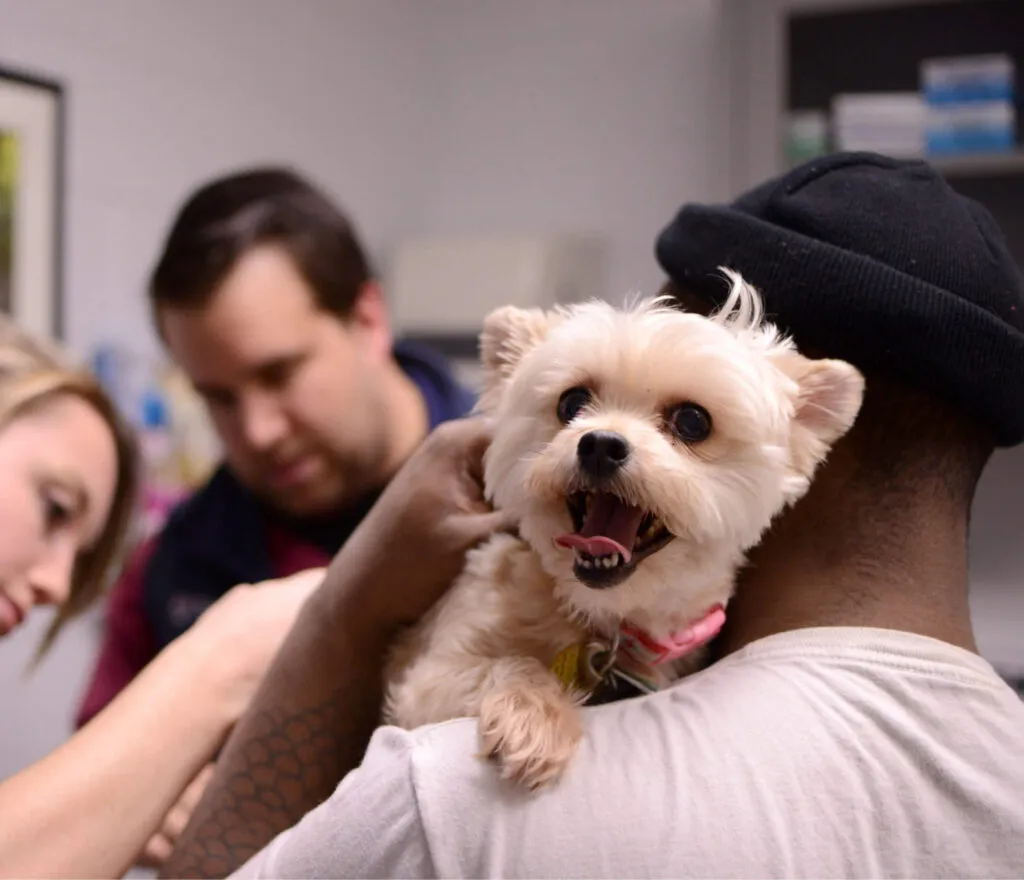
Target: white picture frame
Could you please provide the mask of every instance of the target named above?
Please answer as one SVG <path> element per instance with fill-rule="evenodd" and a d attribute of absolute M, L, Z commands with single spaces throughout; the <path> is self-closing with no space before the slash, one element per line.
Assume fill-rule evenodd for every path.
<path fill-rule="evenodd" d="M 23 329 L 56 340 L 63 337 L 62 271 L 64 92 L 61 83 L 8 68 L 0 64 L 0 311 L 8 312 Z"/>

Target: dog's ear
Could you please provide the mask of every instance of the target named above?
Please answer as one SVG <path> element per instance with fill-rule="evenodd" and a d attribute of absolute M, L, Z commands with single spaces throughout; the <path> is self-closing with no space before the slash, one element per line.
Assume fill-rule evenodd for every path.
<path fill-rule="evenodd" d="M 483 369 L 483 390 L 478 408 L 483 411 L 493 409 L 504 385 L 526 353 L 544 339 L 557 318 L 557 314 L 537 309 L 524 309 L 513 306 L 503 306 L 493 311 L 485 318 L 480 339 L 481 362 Z"/>
<path fill-rule="evenodd" d="M 775 363 L 796 384 L 795 409 L 791 443 L 792 460 L 795 468 L 803 476 L 810 477 L 817 466 L 825 457 L 833 444 L 851 428 L 860 410 L 866 381 L 857 369 L 844 361 L 832 359 L 813 360 L 791 351 L 776 356 Z"/>

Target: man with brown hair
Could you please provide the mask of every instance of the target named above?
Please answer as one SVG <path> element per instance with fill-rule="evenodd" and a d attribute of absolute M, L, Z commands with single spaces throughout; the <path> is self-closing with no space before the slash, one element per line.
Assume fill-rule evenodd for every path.
<path fill-rule="evenodd" d="M 436 424 L 468 413 L 473 401 L 434 353 L 404 342 L 394 343 L 384 294 L 349 220 L 312 184 L 288 168 L 259 168 L 219 178 L 197 189 L 179 211 L 152 276 L 149 291 L 156 327 L 169 352 L 205 400 L 226 459 L 206 485 L 172 514 L 162 532 L 139 549 L 112 593 L 101 655 L 77 719 L 81 725 L 107 704 L 161 648 L 185 630 L 208 605 L 237 583 L 252 583 L 325 564 L 340 547 L 405 459 Z"/>

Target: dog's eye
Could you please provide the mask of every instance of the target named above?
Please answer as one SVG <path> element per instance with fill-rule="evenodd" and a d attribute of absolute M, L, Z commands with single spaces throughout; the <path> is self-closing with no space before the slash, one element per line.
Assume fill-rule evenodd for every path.
<path fill-rule="evenodd" d="M 583 387 L 575 387 L 563 392 L 558 402 L 557 413 L 559 419 L 563 424 L 567 424 L 573 420 L 584 407 L 588 405 L 591 399 L 591 392 Z"/>
<path fill-rule="evenodd" d="M 705 440 L 711 434 L 711 417 L 705 409 L 697 404 L 687 403 L 681 405 L 670 413 L 670 424 L 677 435 L 686 442 L 693 443 Z"/>

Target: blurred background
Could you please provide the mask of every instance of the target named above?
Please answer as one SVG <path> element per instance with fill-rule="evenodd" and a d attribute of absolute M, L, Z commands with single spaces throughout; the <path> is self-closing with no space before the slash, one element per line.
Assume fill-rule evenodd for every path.
<path fill-rule="evenodd" d="M 176 459 L 161 475 L 172 495 L 201 477 L 216 451 L 190 391 L 164 364 L 149 321 L 144 283 L 173 213 L 189 190 L 216 174 L 259 162 L 289 162 L 323 186 L 355 221 L 382 273 L 399 333 L 433 339 L 457 359 L 471 382 L 478 322 L 494 303 L 544 305 L 592 295 L 619 300 L 632 291 L 654 293 L 662 281 L 652 253 L 655 236 L 685 201 L 721 201 L 803 159 L 838 147 L 930 156 L 957 188 L 989 205 L 1024 264 L 1024 154 L 1018 146 L 1019 76 L 1024 62 L 1023 0 L 446 0 L 0 0 L 0 303 L 31 324 L 54 328 L 78 356 L 90 359 L 147 436 L 163 437 Z M 70 732 L 72 708 L 91 669 L 99 630 L 96 614 L 73 626 L 30 679 L 25 668 L 48 620 L 45 612 L 0 646 L 0 778 L 57 746 Z M 972 604 L 981 651 L 1009 677 L 1024 676 L 1024 567 L 1017 528 L 1024 519 L 1024 450 L 998 454 L 985 479 L 973 519 Z M 50 303 L 9 303 L 9 291 L 31 266 L 54 294 Z M 48 102 L 19 129 L 19 84 L 33 86 Z M 22 205 L 25 240 L 39 243 L 20 263 L 8 244 Z"/>

